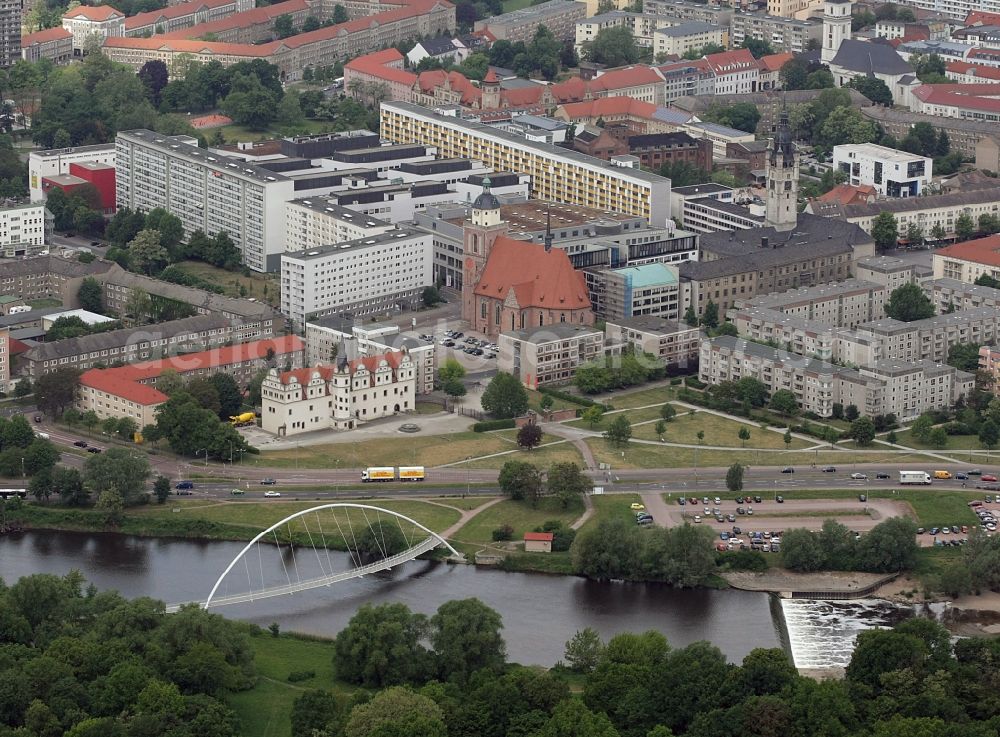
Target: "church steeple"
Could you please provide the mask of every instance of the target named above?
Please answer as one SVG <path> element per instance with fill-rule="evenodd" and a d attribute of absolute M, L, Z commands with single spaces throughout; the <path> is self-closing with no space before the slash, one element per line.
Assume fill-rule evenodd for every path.
<path fill-rule="evenodd" d="M 766 223 L 781 231 L 793 228 L 797 222 L 798 216 L 797 199 L 799 183 L 799 157 L 792 135 L 787 108 L 783 105 L 766 162 L 767 195 L 766 200 Z"/>

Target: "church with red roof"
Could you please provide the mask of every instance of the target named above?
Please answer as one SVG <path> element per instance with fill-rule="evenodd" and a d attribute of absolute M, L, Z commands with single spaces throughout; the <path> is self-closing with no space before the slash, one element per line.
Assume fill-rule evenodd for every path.
<path fill-rule="evenodd" d="M 406 349 L 353 357 L 348 355 L 356 350 L 356 343 L 343 341 L 337 351 L 336 363 L 281 372 L 272 368 L 261 385 L 261 428 L 266 432 L 282 437 L 323 430 L 350 430 L 368 421 L 414 411 L 415 405 L 416 383 L 416 367 Z"/>
<path fill-rule="evenodd" d="M 470 219 L 464 223 L 464 268 L 462 294 L 462 315 L 472 329 L 494 339 L 502 332 L 563 323 L 582 325 L 594 325 L 594 316 L 583 274 L 575 270 L 565 250 L 552 248 L 552 237 L 548 228 L 543 244 L 514 239 L 508 236 L 507 224 L 501 220 L 499 200 L 489 190 L 489 180 L 485 180 L 483 191 L 473 204 Z"/>

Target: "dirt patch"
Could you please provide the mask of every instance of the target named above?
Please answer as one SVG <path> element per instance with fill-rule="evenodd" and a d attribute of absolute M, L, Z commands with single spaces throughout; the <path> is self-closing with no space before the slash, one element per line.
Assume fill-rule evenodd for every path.
<path fill-rule="evenodd" d="M 799 591 L 829 591 L 852 592 L 868 587 L 885 577 L 884 574 L 876 574 L 856 572 L 837 572 L 797 573 L 784 569 L 773 568 L 763 573 L 733 572 L 723 574 L 726 580 L 735 588 L 753 591 L 784 592 Z"/>
<path fill-rule="evenodd" d="M 808 668 L 798 669 L 800 675 L 811 678 L 818 681 L 829 680 L 842 680 L 845 676 L 845 668 L 841 667 L 829 667 L 827 668 Z"/>

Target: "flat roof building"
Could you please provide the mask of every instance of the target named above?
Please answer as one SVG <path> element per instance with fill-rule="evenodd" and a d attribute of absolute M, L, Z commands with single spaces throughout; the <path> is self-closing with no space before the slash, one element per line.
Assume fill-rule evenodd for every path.
<path fill-rule="evenodd" d="M 604 338 L 603 333 L 592 326 L 588 326 L 557 323 L 536 328 L 499 333 L 499 343 L 498 368 L 519 378 L 526 387 L 533 388 L 548 384 L 570 382 L 579 367 L 603 356 Z"/>
<path fill-rule="evenodd" d="M 874 144 L 865 143 L 838 145 L 833 148 L 833 166 L 844 173 L 849 184 L 856 186 L 873 186 L 880 195 L 887 197 L 911 197 L 920 195 L 933 178 L 933 159 Z"/>

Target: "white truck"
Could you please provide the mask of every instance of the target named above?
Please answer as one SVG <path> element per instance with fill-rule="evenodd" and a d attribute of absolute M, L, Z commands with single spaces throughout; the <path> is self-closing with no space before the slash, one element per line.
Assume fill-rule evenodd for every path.
<path fill-rule="evenodd" d="M 899 483 L 902 485 L 908 484 L 929 485 L 932 483 L 932 479 L 929 473 L 922 471 L 899 471 Z"/>
<path fill-rule="evenodd" d="M 391 482 L 396 480 L 395 467 L 369 467 L 362 471 L 361 478 L 362 482 Z"/>

